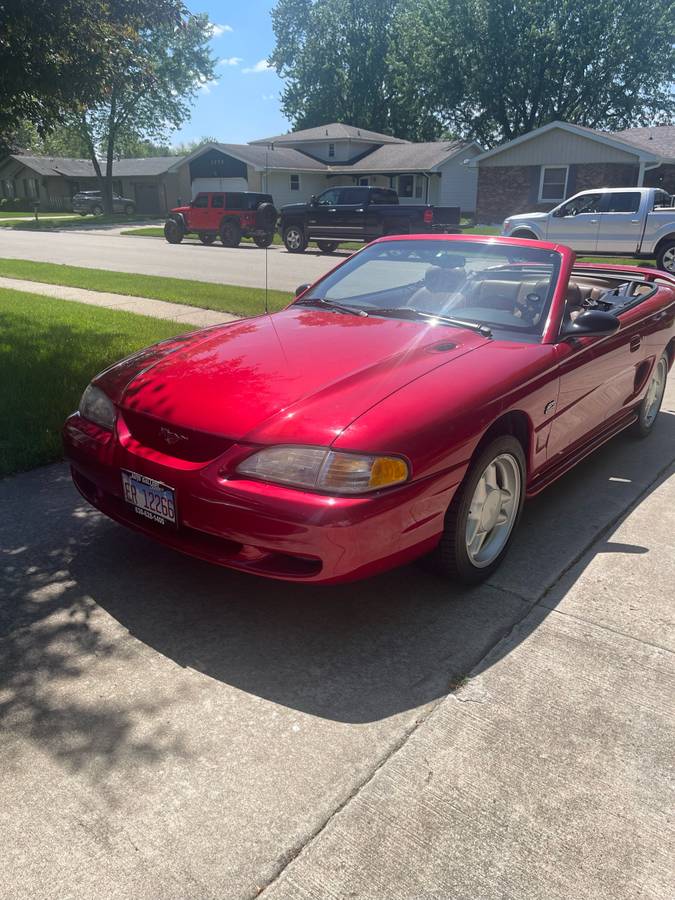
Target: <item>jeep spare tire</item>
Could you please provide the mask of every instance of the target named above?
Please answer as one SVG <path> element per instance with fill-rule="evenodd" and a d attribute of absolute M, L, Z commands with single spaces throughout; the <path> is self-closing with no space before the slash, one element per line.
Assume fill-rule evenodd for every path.
<path fill-rule="evenodd" d="M 275 231 L 278 215 L 277 210 L 271 202 L 264 202 L 257 208 L 255 220 L 256 227 L 268 231 Z"/>
<path fill-rule="evenodd" d="M 182 224 L 174 219 L 170 219 L 165 223 L 164 230 L 164 235 L 166 240 L 171 244 L 178 244 L 183 240 L 184 232 Z"/>

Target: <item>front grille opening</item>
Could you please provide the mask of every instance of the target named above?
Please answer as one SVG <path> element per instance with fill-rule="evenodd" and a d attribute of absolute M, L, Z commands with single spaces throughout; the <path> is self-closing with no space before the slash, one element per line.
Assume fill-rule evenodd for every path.
<path fill-rule="evenodd" d="M 218 435 L 170 424 L 146 414 L 125 409 L 121 412 L 123 419 L 133 438 L 141 445 L 175 458 L 193 462 L 208 462 L 223 454 L 234 443 L 229 439 Z"/>

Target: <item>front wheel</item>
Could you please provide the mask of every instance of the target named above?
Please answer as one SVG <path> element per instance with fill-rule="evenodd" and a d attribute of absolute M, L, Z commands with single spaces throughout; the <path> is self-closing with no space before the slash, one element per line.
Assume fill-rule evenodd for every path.
<path fill-rule="evenodd" d="M 331 254 L 335 252 L 339 245 L 338 241 L 317 241 L 317 245 L 319 249 L 322 253 Z"/>
<path fill-rule="evenodd" d="M 662 245 L 658 253 L 656 262 L 658 268 L 671 274 L 675 274 L 675 241 L 670 241 Z"/>
<path fill-rule="evenodd" d="M 467 584 L 475 584 L 488 578 L 501 563 L 508 550 L 521 514 L 525 495 L 526 462 L 522 446 L 513 436 L 503 436 L 490 443 L 475 460 L 449 506 L 445 519 L 445 526 L 439 544 L 429 557 L 432 567 L 441 574 Z"/>
<path fill-rule="evenodd" d="M 260 248 L 264 249 L 268 247 L 273 243 L 274 235 L 273 233 L 267 233 L 269 234 L 255 236 L 253 240 L 256 245 Z"/>
<path fill-rule="evenodd" d="M 646 437 L 651 433 L 659 413 L 665 391 L 669 365 L 668 357 L 664 353 L 655 365 L 646 394 L 639 408 L 639 417 L 632 427 L 632 433 L 638 437 Z"/>
<path fill-rule="evenodd" d="M 301 253 L 305 251 L 308 242 L 303 228 L 296 225 L 290 225 L 283 230 L 283 240 L 287 250 L 291 253 Z"/>
<path fill-rule="evenodd" d="M 529 240 L 538 240 L 537 236 L 532 232 L 528 230 L 516 232 L 509 236 L 515 238 Z"/>
<path fill-rule="evenodd" d="M 213 244 L 216 239 L 216 235 L 204 233 L 200 233 L 198 236 L 201 243 L 208 246 Z"/>
<path fill-rule="evenodd" d="M 101 215 L 103 212 L 103 208 L 99 205 L 97 205 L 92 208 L 92 214 L 96 216 Z"/>
<path fill-rule="evenodd" d="M 170 219 L 165 223 L 164 232 L 165 239 L 171 244 L 178 244 L 182 242 L 184 235 L 183 229 L 180 223 L 173 219 Z"/>

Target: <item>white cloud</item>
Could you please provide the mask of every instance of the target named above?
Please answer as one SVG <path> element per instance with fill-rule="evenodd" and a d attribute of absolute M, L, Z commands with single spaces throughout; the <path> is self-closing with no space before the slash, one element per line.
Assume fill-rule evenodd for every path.
<path fill-rule="evenodd" d="M 221 24 L 211 23 L 211 31 L 212 37 L 218 37 L 222 36 L 225 32 L 232 32 L 233 30 L 232 26 L 225 24 Z"/>
<path fill-rule="evenodd" d="M 264 101 L 272 101 L 277 99 L 276 95 L 274 94 L 263 94 L 261 98 Z"/>
<path fill-rule="evenodd" d="M 212 88 L 218 83 L 214 80 L 212 81 L 207 81 L 201 82 L 198 86 L 198 90 L 207 95 L 211 92 Z"/>
<path fill-rule="evenodd" d="M 242 72 L 246 74 L 267 72 L 272 70 L 272 66 L 269 65 L 266 59 L 260 59 L 254 66 L 250 67 L 243 68 Z"/>
<path fill-rule="evenodd" d="M 235 56 L 227 58 L 221 58 L 218 63 L 218 65 L 223 66 L 238 66 L 244 59 Z"/>

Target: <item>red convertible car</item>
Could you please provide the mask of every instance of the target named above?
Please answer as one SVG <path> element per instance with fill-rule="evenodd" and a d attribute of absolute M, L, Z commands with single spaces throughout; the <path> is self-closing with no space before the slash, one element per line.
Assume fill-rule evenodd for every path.
<path fill-rule="evenodd" d="M 675 278 L 653 269 L 575 264 L 575 254 L 563 245 L 506 238 L 411 235 L 378 239 L 343 262 L 313 285 L 303 287 L 285 310 L 185 334 L 143 350 L 97 375 L 84 392 L 79 409 L 65 423 L 64 440 L 76 486 L 89 502 L 115 520 L 192 556 L 259 575 L 307 582 L 337 582 L 367 576 L 424 555 L 445 575 L 471 584 L 488 576 L 505 557 L 526 497 L 536 494 L 625 427 L 644 437 L 654 428 L 675 350 Z"/>

